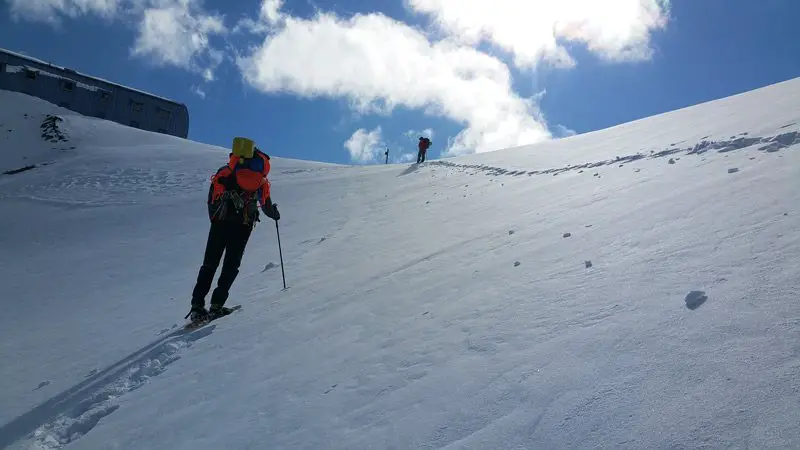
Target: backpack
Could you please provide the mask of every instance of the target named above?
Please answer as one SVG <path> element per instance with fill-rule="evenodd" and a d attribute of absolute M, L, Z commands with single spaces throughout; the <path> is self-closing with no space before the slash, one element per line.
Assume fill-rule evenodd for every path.
<path fill-rule="evenodd" d="M 270 169 L 269 156 L 258 150 L 253 153 L 253 158 L 243 158 L 231 153 L 228 164 L 220 168 L 211 178 L 211 183 L 208 200 L 209 216 L 212 221 L 223 220 L 233 220 L 248 224 L 258 221 L 258 202 L 260 201 L 262 205 L 266 203 L 270 194 L 270 184 L 266 177 Z"/>
<path fill-rule="evenodd" d="M 425 137 L 424 137 L 420 139 L 419 148 L 421 150 L 425 151 L 431 146 L 431 142 L 429 138 Z"/>

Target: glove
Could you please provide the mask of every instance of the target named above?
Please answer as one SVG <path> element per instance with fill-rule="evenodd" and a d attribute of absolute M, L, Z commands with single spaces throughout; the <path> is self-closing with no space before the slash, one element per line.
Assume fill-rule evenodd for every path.
<path fill-rule="evenodd" d="M 271 203 L 271 200 L 267 200 L 269 201 L 262 206 L 262 210 L 266 216 L 276 221 L 280 220 L 280 214 L 277 208 L 276 204 Z"/>

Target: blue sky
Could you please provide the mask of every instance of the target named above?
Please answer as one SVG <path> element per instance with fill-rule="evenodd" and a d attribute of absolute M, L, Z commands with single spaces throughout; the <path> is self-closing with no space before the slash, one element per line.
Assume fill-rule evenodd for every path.
<path fill-rule="evenodd" d="M 789 0 L 606 0 L 556 0 L 552 1 L 500 0 L 473 2 L 453 0 L 334 1 L 224 0 L 4 0 L 0 21 L 0 46 L 184 102 L 190 109 L 190 139 L 228 147 L 234 135 L 253 137 L 271 155 L 340 163 L 371 163 L 382 161 L 384 148 L 389 147 L 393 161 L 406 161 L 415 150 L 416 138 L 425 131 L 433 136 L 429 158 L 493 150 L 594 130 L 780 82 L 800 75 L 800 37 L 795 18 L 800 16 L 800 2 Z"/>

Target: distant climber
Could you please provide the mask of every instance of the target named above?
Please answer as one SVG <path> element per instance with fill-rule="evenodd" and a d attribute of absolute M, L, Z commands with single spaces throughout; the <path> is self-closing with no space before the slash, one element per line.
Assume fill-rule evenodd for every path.
<path fill-rule="evenodd" d="M 208 318 L 212 319 L 229 314 L 232 309 L 224 307 L 231 287 L 238 274 L 242 258 L 252 230 L 259 218 L 259 203 L 263 214 L 276 221 L 280 220 L 280 215 L 270 196 L 270 184 L 267 178 L 270 168 L 270 158 L 246 138 L 234 138 L 233 152 L 229 155 L 229 163 L 222 167 L 212 176 L 207 199 L 210 227 L 203 262 L 198 274 L 196 284 L 192 292 L 191 309 L 186 317 L 195 322 Z M 225 256 L 217 286 L 211 295 L 209 311 L 205 310 L 205 297 L 209 291 L 224 252 Z"/>
<path fill-rule="evenodd" d="M 429 138 L 425 137 L 419 137 L 418 150 L 418 155 L 417 162 L 418 164 L 424 162 L 426 158 L 426 153 L 428 149 L 432 144 Z"/>

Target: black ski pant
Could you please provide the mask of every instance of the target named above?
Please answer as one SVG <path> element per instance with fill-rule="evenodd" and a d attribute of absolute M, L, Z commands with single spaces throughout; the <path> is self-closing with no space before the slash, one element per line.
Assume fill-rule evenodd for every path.
<path fill-rule="evenodd" d="M 226 302 L 231 287 L 238 274 L 243 255 L 253 227 L 239 222 L 227 222 L 221 221 L 211 223 L 202 266 L 199 271 L 196 284 L 193 290 L 191 305 L 195 307 L 204 307 L 205 297 L 208 293 L 212 285 L 214 276 L 224 253 L 224 259 L 217 286 L 212 294 L 210 302 L 211 306 L 222 306 Z"/>
<path fill-rule="evenodd" d="M 419 150 L 418 153 L 417 164 L 421 163 L 425 161 L 426 154 L 426 150 Z"/>

